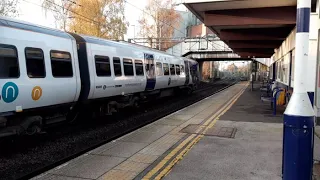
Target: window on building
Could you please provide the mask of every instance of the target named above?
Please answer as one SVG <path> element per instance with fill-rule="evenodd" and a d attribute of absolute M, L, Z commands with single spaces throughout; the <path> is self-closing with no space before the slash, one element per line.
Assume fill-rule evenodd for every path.
<path fill-rule="evenodd" d="M 44 57 L 43 52 L 41 49 L 37 48 L 32 48 L 29 47 L 25 48 L 25 53 L 26 61 L 27 73 L 28 77 L 33 78 L 44 78 L 46 75 Z"/>
<path fill-rule="evenodd" d="M 179 75 L 180 75 L 180 66 L 179 65 L 175 65 L 176 69 L 176 74 Z"/>
<path fill-rule="evenodd" d="M 104 56 L 96 55 L 95 58 L 96 74 L 99 77 L 104 77 L 111 76 L 110 60 L 108 56 Z"/>
<path fill-rule="evenodd" d="M 170 67 L 170 73 L 171 75 L 175 75 L 175 65 L 171 64 Z"/>
<path fill-rule="evenodd" d="M 139 76 L 144 76 L 143 65 L 143 64 L 142 60 L 135 60 L 135 65 L 136 75 Z"/>
<path fill-rule="evenodd" d="M 169 65 L 166 63 L 164 63 L 163 66 L 164 75 L 170 75 L 169 70 Z"/>
<path fill-rule="evenodd" d="M 134 75 L 133 68 L 133 63 L 131 59 L 125 59 L 124 57 L 123 61 L 124 67 L 124 72 L 125 76 L 132 76 Z"/>
<path fill-rule="evenodd" d="M 10 45 L 4 45 L 0 44 L 0 78 L 17 78 L 20 76 L 18 58 L 17 51 L 15 47 Z"/>
<path fill-rule="evenodd" d="M 71 77 L 73 76 L 73 72 L 72 65 L 71 56 L 69 52 L 65 52 L 61 51 L 51 50 L 50 53 L 51 57 L 52 75 L 55 77 L 60 78 L 67 77 Z"/>
<path fill-rule="evenodd" d="M 115 76 L 122 76 L 121 66 L 120 59 L 121 58 L 115 57 L 113 59 L 114 72 Z"/>
<path fill-rule="evenodd" d="M 157 76 L 162 76 L 163 75 L 162 64 L 163 63 L 157 62 L 156 65 L 156 70 Z"/>

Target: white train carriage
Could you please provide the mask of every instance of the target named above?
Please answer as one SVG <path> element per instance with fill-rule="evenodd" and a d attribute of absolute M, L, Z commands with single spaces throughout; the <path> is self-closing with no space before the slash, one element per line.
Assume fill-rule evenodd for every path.
<path fill-rule="evenodd" d="M 144 47 L 122 42 L 116 42 L 98 38 L 71 33 L 77 41 L 82 89 L 79 100 L 80 107 L 87 109 L 94 108 L 102 113 L 110 113 L 124 107 L 138 104 L 142 100 L 150 96 L 157 97 L 172 95 L 175 88 L 193 90 L 197 81 L 192 76 L 198 77 L 198 73 L 190 73 L 190 65 L 198 64 L 194 61 L 172 56 L 165 53 Z M 84 106 L 82 104 L 90 104 L 90 107 Z M 89 102 L 94 102 L 95 107 Z"/>
<path fill-rule="evenodd" d="M 43 114 L 52 111 L 62 115 L 69 110 L 73 103 L 77 100 L 80 93 L 80 80 L 76 49 L 76 41 L 69 34 L 59 31 L 36 26 L 30 24 L 17 22 L 6 18 L 0 18 L 0 85 L 1 89 L 0 104 L 0 127 L 15 125 L 27 128 L 28 124 L 36 123 L 41 126 Z M 14 118 L 9 121 L 6 117 L 22 113 L 34 118 L 27 118 L 19 122 Z M 16 134 L 19 128 L 12 128 L 12 130 L 1 134 Z M 39 110 L 34 113 L 34 109 Z"/>
<path fill-rule="evenodd" d="M 199 77 L 198 62 L 184 58 L 175 57 L 160 51 L 123 42 L 116 42 L 72 33 L 68 33 L 23 22 L 0 17 L 0 125 L 0 137 L 27 132 L 27 134 L 33 134 L 40 131 L 42 127 L 48 124 L 69 119 L 73 119 L 84 110 L 106 114 L 110 114 L 120 108 L 135 105 L 144 100 L 172 95 L 175 90 L 185 90 L 189 92 L 196 88 Z"/>

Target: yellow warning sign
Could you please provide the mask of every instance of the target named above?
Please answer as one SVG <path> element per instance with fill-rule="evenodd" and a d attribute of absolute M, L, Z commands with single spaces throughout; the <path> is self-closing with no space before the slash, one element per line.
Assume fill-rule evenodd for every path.
<path fill-rule="evenodd" d="M 42 91 L 41 87 L 37 86 L 35 86 L 32 91 L 32 94 L 31 95 L 33 100 L 36 101 L 40 99 L 42 95 Z"/>

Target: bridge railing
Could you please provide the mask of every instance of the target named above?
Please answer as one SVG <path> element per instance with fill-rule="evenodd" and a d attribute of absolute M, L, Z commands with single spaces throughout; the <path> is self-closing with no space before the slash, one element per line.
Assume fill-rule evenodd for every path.
<path fill-rule="evenodd" d="M 190 52 L 209 52 L 209 51 L 213 52 L 217 51 L 221 52 L 225 51 L 226 52 L 232 52 L 232 49 L 217 37 L 215 36 L 208 36 L 204 37 L 186 38 L 181 42 L 170 48 L 165 51 L 168 53 L 177 56 L 184 56 L 184 55 L 189 53 Z"/>

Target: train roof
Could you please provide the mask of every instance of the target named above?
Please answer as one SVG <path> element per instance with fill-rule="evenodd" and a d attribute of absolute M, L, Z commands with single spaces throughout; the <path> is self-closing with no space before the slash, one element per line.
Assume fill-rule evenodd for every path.
<path fill-rule="evenodd" d="M 92 36 L 84 35 L 78 35 L 80 36 L 88 43 L 98 44 L 102 45 L 111 46 L 122 48 L 127 48 L 137 50 L 143 50 L 150 53 L 157 53 L 161 54 L 165 56 L 177 58 L 189 59 L 188 58 L 180 57 L 172 55 L 166 52 L 154 49 L 144 46 L 131 43 L 127 42 L 119 42 L 105 39 Z"/>
<path fill-rule="evenodd" d="M 0 26 L 3 26 L 13 28 L 30 31 L 32 32 L 36 32 L 40 33 L 68 39 L 73 39 L 73 37 L 69 34 L 71 33 L 65 32 L 60 30 L 47 27 L 15 19 L 6 17 L 0 16 Z M 136 50 L 143 50 L 149 52 L 162 54 L 166 56 L 185 59 L 192 60 L 187 58 L 175 56 L 163 51 L 158 50 L 148 47 L 140 45 L 130 43 L 126 42 L 119 42 L 105 39 L 92 36 L 84 35 L 73 33 L 70 34 L 74 34 L 75 34 L 82 37 L 86 42 L 96 44 L 104 45 L 109 46 L 113 46 L 123 48 L 128 48 Z"/>
<path fill-rule="evenodd" d="M 13 28 L 30 31 L 54 36 L 63 38 L 72 39 L 72 37 L 67 33 L 63 31 L 56 29 L 46 27 L 34 24 L 27 22 L 22 21 L 6 17 L 4 17 L 0 16 L 0 26 L 3 26 Z"/>

